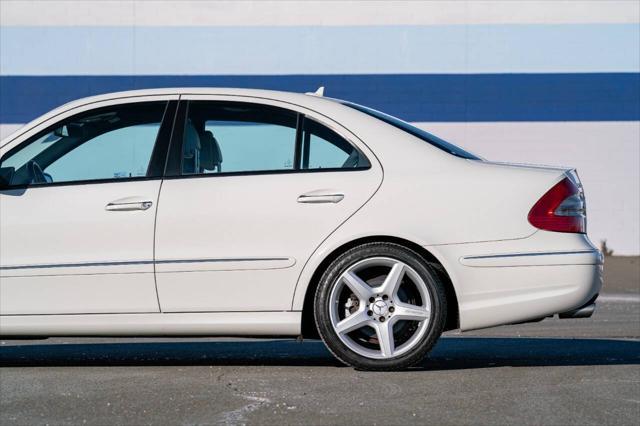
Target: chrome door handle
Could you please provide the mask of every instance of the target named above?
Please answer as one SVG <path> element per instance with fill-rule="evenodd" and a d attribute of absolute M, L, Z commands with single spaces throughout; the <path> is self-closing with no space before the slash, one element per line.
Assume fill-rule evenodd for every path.
<path fill-rule="evenodd" d="M 344 199 L 344 194 L 306 194 L 298 196 L 297 200 L 298 203 L 338 203 Z"/>
<path fill-rule="evenodd" d="M 152 201 L 142 201 L 140 202 L 113 202 L 106 205 L 105 210 L 110 211 L 130 211 L 143 210 L 141 211 L 147 210 L 153 205 Z"/>

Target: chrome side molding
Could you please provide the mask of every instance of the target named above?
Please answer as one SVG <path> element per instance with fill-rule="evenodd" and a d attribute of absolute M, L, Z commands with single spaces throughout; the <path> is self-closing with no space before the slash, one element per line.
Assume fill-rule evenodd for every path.
<path fill-rule="evenodd" d="M 529 252 L 489 254 L 490 255 L 469 255 L 460 257 L 459 261 L 462 265 L 472 267 L 502 267 L 525 266 L 542 266 L 565 265 L 569 264 L 574 265 L 599 265 L 603 264 L 603 255 L 598 249 L 591 249 L 589 250 L 563 251 Z"/>
<path fill-rule="evenodd" d="M 45 268 L 66 268 L 89 267 L 118 266 L 156 264 L 174 264 L 197 263 L 213 263 L 236 262 L 262 262 L 285 261 L 294 261 L 289 257 L 249 257 L 245 258 L 220 258 L 198 259 L 171 259 L 149 260 L 117 261 L 89 262 L 41 264 L 21 265 L 6 265 L 0 266 L 0 270 L 42 269 Z"/>

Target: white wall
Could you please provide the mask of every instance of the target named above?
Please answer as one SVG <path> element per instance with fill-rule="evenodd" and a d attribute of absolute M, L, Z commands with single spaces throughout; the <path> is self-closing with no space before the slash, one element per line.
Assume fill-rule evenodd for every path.
<path fill-rule="evenodd" d="M 576 166 L 585 186 L 588 204 L 589 234 L 597 245 L 603 238 L 619 254 L 640 254 L 640 89 L 640 2 L 636 0 L 497 1 L 274 1 L 51 1 L 0 1 L 0 136 L 4 136 L 45 110 L 74 97 L 111 90 L 103 76 L 116 78 L 118 89 L 171 84 L 183 77 L 211 77 L 214 83 L 220 75 L 235 85 L 239 76 L 272 76 L 275 87 L 297 91 L 315 90 L 311 87 L 288 86 L 287 75 L 298 74 L 290 80 L 309 75 L 341 77 L 361 75 L 363 82 L 371 75 L 388 75 L 385 86 L 362 82 L 365 88 L 350 88 L 348 82 L 327 87 L 327 95 L 343 94 L 370 105 L 396 97 L 395 113 L 401 117 L 411 117 L 427 130 L 493 160 Z M 553 88 L 548 96 L 521 100 L 531 110 L 531 119 L 509 122 L 494 111 L 490 118 L 466 121 L 453 113 L 442 122 L 421 110 L 438 88 L 430 87 L 416 91 L 394 84 L 394 76 L 447 74 L 476 76 L 488 73 L 507 76 L 514 73 L 551 76 L 592 74 L 605 76 L 603 87 L 577 87 L 566 102 L 553 98 Z M 491 103 L 492 92 L 463 93 L 442 108 L 464 109 L 476 102 Z M 635 85 L 621 87 L 618 79 L 606 77 L 617 72 L 637 76 Z M 550 113 L 551 121 L 540 121 L 541 113 Z M 60 84 L 68 75 L 73 83 Z M 511 107 L 505 103 L 505 118 Z"/>

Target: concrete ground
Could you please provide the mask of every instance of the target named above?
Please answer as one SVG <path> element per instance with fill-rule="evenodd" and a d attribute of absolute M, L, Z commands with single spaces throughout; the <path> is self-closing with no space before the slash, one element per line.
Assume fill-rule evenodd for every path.
<path fill-rule="evenodd" d="M 640 265 L 638 257 L 606 259 L 604 292 L 593 318 L 577 320 L 548 319 L 538 323 L 501 327 L 463 334 L 450 332 L 440 341 L 427 360 L 409 371 L 388 373 L 361 372 L 338 364 L 319 341 L 228 339 L 84 339 L 59 338 L 39 341 L 0 341 L 0 425 L 67 424 L 367 424 L 548 424 L 552 425 L 589 424 L 637 424 L 640 414 Z"/>

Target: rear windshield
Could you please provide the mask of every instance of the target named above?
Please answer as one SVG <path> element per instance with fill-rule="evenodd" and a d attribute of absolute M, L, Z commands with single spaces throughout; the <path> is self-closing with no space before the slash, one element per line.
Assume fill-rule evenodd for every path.
<path fill-rule="evenodd" d="M 441 139 L 438 137 L 395 117 L 389 115 L 376 110 L 353 103 L 345 101 L 338 101 L 344 105 L 350 107 L 385 122 L 418 138 L 448 153 L 461 158 L 473 160 L 480 160 L 482 159 L 466 151 L 459 147 Z"/>

